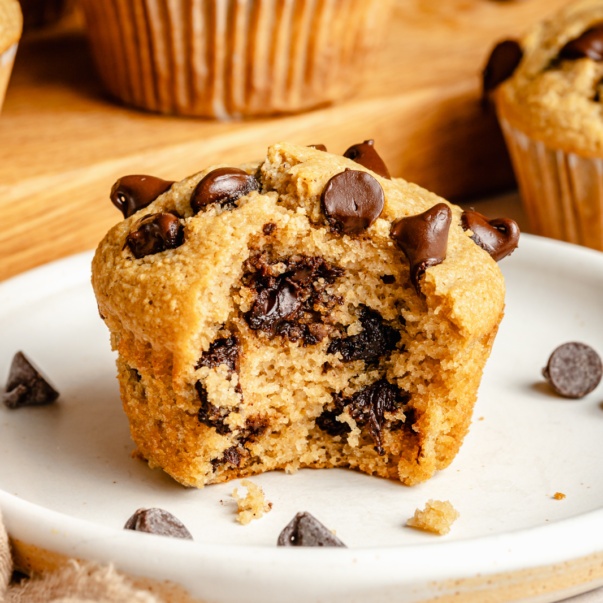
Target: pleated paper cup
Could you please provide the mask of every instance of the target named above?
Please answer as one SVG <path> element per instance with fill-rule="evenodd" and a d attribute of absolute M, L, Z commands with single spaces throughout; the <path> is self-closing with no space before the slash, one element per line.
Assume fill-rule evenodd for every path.
<path fill-rule="evenodd" d="M 222 119 L 298 112 L 346 98 L 357 89 L 372 54 L 382 39 L 391 6 L 391 0 L 127 0 L 81 0 L 92 50 L 101 77 L 108 92 L 126 104 L 160 113 L 212 117 Z"/>
<path fill-rule="evenodd" d="M 501 125 L 510 154 L 530 228 L 533 233 L 597 249 L 603 251 L 603 158 L 586 157 L 559 149 L 551 148 L 542 142 L 532 138 L 499 116 Z"/>

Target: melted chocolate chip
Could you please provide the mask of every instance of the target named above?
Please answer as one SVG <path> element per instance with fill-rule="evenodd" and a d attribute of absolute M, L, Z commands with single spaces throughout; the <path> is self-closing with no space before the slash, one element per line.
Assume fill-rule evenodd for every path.
<path fill-rule="evenodd" d="M 48 405 L 58 399 L 59 393 L 22 352 L 17 352 L 13 358 L 9 372 L 5 391 L 0 397 L 3 403 L 9 408 L 13 409 L 28 406 Z"/>
<path fill-rule="evenodd" d="M 361 307 L 360 322 L 363 328 L 361 332 L 352 336 L 332 341 L 327 350 L 328 354 L 339 353 L 345 363 L 357 360 L 363 360 L 367 362 L 375 362 L 395 349 L 401 338 L 400 332 L 390 326 L 385 324 L 382 316 L 376 311 L 366 306 Z"/>
<path fill-rule="evenodd" d="M 116 181 L 111 190 L 110 198 L 113 203 L 123 214 L 125 219 L 151 203 L 159 196 L 168 190 L 175 183 L 172 181 L 167 181 L 156 177 L 145 175 L 129 175 L 123 177 Z"/>
<path fill-rule="evenodd" d="M 421 214 L 400 219 L 392 225 L 391 236 L 406 256 L 410 264 L 411 279 L 417 292 L 420 293 L 420 280 L 427 269 L 443 262 L 446 257 L 448 235 L 452 217 L 452 213 L 447 204 L 439 203 Z"/>
<path fill-rule="evenodd" d="M 573 60 L 584 58 L 589 58 L 594 61 L 603 61 L 603 23 L 584 31 L 581 35 L 565 44 L 559 53 L 559 58 Z"/>
<path fill-rule="evenodd" d="M 511 77 L 523 58 L 523 52 L 521 47 L 517 41 L 513 40 L 506 40 L 497 44 L 492 51 L 482 74 L 482 81 L 484 96 L 493 90 L 510 77 Z"/>
<path fill-rule="evenodd" d="M 126 243 L 135 258 L 139 259 L 143 257 L 179 247 L 184 241 L 184 229 L 178 217 L 170 213 L 160 213 L 147 216 L 143 218 L 135 225 L 136 229 L 129 234 L 126 239 Z"/>
<path fill-rule="evenodd" d="M 338 394 L 333 394 L 333 401 L 334 409 L 326 409 L 316 420 L 317 426 L 331 435 L 341 435 L 350 431 L 349 426 L 345 423 L 336 420 L 346 408 L 350 415 L 360 427 L 367 425 L 375 443 L 375 448 L 380 455 L 385 454 L 382 445 L 381 433 L 385 420 L 384 413 L 395 411 L 410 400 L 410 394 L 390 383 L 385 378 L 380 380 L 346 398 Z"/>
<path fill-rule="evenodd" d="M 586 344 L 574 342 L 570 342 L 562 345 L 555 349 L 549 358 L 547 366 L 543 370 L 543 375 L 557 393 L 564 397 L 577 399 L 585 396 L 594 390 L 600 382 L 603 372 L 601 359 L 595 350 Z"/>
<path fill-rule="evenodd" d="M 218 339 L 211 343 L 209 349 L 203 353 L 195 368 L 208 367 L 213 369 L 223 364 L 227 366 L 230 371 L 238 371 L 239 346 L 239 342 L 236 336 L 229 336 L 231 337 Z"/>
<path fill-rule="evenodd" d="M 238 449 L 238 446 L 232 446 L 225 450 L 222 457 L 221 462 L 223 463 L 227 463 L 234 466 L 239 467 L 241 462 L 241 455 Z"/>
<path fill-rule="evenodd" d="M 251 310 L 246 317 L 249 325 L 253 330 L 262 330 L 268 332 L 273 332 L 284 322 L 288 319 L 293 317 L 300 308 L 303 302 L 297 295 L 297 290 L 291 283 L 281 278 L 275 288 L 270 289 L 266 288 L 259 291 L 256 299 Z"/>
<path fill-rule="evenodd" d="M 233 206 L 239 198 L 259 189 L 259 182 L 255 177 L 238 168 L 225 167 L 216 169 L 208 173 L 196 186 L 191 196 L 190 205 L 195 214 L 201 211 L 211 204 L 217 204 L 223 207 Z"/>
<path fill-rule="evenodd" d="M 325 152 L 327 152 L 327 147 L 323 144 L 319 144 L 321 143 L 317 144 L 314 144 L 308 145 L 308 147 L 313 148 L 320 151 Z"/>
<path fill-rule="evenodd" d="M 389 274 L 385 275 L 381 275 L 380 277 L 383 283 L 386 284 L 392 284 L 396 282 L 396 279 L 394 275 L 390 275 Z"/>
<path fill-rule="evenodd" d="M 461 219 L 462 226 L 464 230 L 471 230 L 473 234 L 471 238 L 477 245 L 489 253 L 493 259 L 497 262 L 509 255 L 517 248 L 520 234 L 520 230 L 516 222 L 510 219 L 501 218 L 489 219 L 484 216 L 480 213 L 472 210 L 468 210 L 463 212 Z"/>
<path fill-rule="evenodd" d="M 201 381 L 197 381 L 195 386 L 200 402 L 200 406 L 197 417 L 199 422 L 215 429 L 218 434 L 223 435 L 230 433 L 231 429 L 225 422 L 230 413 L 233 409 L 215 406 L 209 402 L 206 388 Z"/>
<path fill-rule="evenodd" d="M 348 158 L 363 166 L 386 179 L 391 179 L 388 169 L 384 162 L 374 147 L 374 140 L 370 139 L 361 143 L 353 145 L 344 152 L 344 157 Z"/>
<path fill-rule="evenodd" d="M 277 542 L 277 546 L 335 547 L 346 547 L 346 545 L 313 516 L 307 512 L 299 512 L 282 531 L 279 536 Z"/>
<path fill-rule="evenodd" d="M 170 513 L 160 508 L 154 508 L 144 509 L 139 509 L 129 518 L 124 526 L 125 529 L 165 536 L 191 540 L 193 539 L 190 533 L 183 523 Z"/>
<path fill-rule="evenodd" d="M 272 223 L 267 223 L 263 225 L 262 230 L 263 234 L 267 236 L 270 236 L 275 231 L 277 227 L 276 224 Z"/>
<path fill-rule="evenodd" d="M 327 183 L 321 195 L 322 206 L 328 222 L 335 231 L 345 234 L 357 234 L 367 229 L 380 215 L 384 206 L 384 194 L 382 188 L 375 178 L 366 172 L 346 169 L 345 171 L 335 175 Z"/>
<path fill-rule="evenodd" d="M 243 316 L 251 329 L 263 331 L 271 336 L 282 335 L 293 341 L 302 339 L 307 346 L 316 343 L 327 334 L 318 326 L 340 300 L 325 291 L 326 287 L 343 274 L 342 270 L 331 265 L 320 257 L 295 256 L 281 262 L 270 263 L 262 253 L 249 259 L 247 263 L 248 270 L 242 279 L 255 289 L 256 297 L 251 309 Z M 280 274 L 273 275 L 272 265 L 285 263 L 287 269 Z"/>

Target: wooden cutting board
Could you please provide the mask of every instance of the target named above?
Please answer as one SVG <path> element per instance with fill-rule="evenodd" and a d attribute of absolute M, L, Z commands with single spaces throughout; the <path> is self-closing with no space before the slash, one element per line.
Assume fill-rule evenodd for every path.
<path fill-rule="evenodd" d="M 130 173 L 147 173 L 170 179 L 180 179 L 215 162 L 235 163 L 262 157 L 268 144 L 281 140 L 326 144 L 330 151 L 342 153 L 351 144 L 373 137 L 392 174 L 414 181 L 446 197 L 457 200 L 486 195 L 513 187 L 512 173 L 494 115 L 484 111 L 480 103 L 480 74 L 492 45 L 501 38 L 517 36 L 532 23 L 552 13 L 568 0 L 398 0 L 383 51 L 357 95 L 338 105 L 303 114 L 286 117 L 225 123 L 154 115 L 122 107 L 105 96 L 96 77 L 84 36 L 77 25 L 29 37 L 22 41 L 0 121 L 0 280 L 53 259 L 94 247 L 109 227 L 122 217 L 108 201 L 109 188 L 118 177 Z"/>

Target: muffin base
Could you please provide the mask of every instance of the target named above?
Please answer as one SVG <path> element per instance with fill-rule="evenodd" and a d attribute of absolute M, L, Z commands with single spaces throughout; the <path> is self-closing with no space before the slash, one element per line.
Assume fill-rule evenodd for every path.
<path fill-rule="evenodd" d="M 575 153 L 549 147 L 542 142 L 534 139 L 512 125 L 505 118 L 499 118 L 517 178 L 525 211 L 527 215 L 531 233 L 603 250 L 603 159 L 581 156 Z"/>

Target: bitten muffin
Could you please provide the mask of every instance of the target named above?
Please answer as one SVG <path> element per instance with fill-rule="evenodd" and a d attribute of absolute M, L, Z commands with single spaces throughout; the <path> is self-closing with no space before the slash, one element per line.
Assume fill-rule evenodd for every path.
<path fill-rule="evenodd" d="M 112 189 L 112 199 L 126 217 L 101 241 L 93 261 L 92 280 L 100 312 L 111 333 L 123 403 L 138 452 L 153 467 L 160 467 L 183 484 L 196 487 L 276 469 L 346 467 L 416 485 L 452 462 L 468 429 L 482 372 L 504 312 L 504 282 L 496 261 L 516 248 L 518 232 L 513 221 L 490 221 L 476 212 L 466 212 L 418 186 L 398 179 L 393 181 L 369 140 L 339 156 L 311 147 L 277 144 L 269 148 L 264 162 L 239 169 L 216 165 L 176 184 L 142 175 L 121 178 Z"/>
<path fill-rule="evenodd" d="M 603 250 L 603 87 L 603 2 L 599 0 L 581 0 L 570 4 L 551 18 L 541 23 L 519 42 L 505 41 L 495 48 L 485 72 L 485 87 L 494 90 L 494 101 L 517 176 L 530 226 L 533 232 Z"/>
<path fill-rule="evenodd" d="M 223 119 L 298 112 L 346 98 L 356 90 L 375 49 L 380 45 L 393 0 L 294 0 L 287 2 L 268 0 L 175 1 L 145 0 L 135 3 L 100 0 L 80 0 L 95 62 L 106 89 L 115 97 L 129 105 L 156 112 Z"/>
<path fill-rule="evenodd" d="M 0 0 L 0 109 L 1 109 L 12 70 L 19 41 L 22 33 L 23 21 L 22 14 L 18 0 Z"/>

